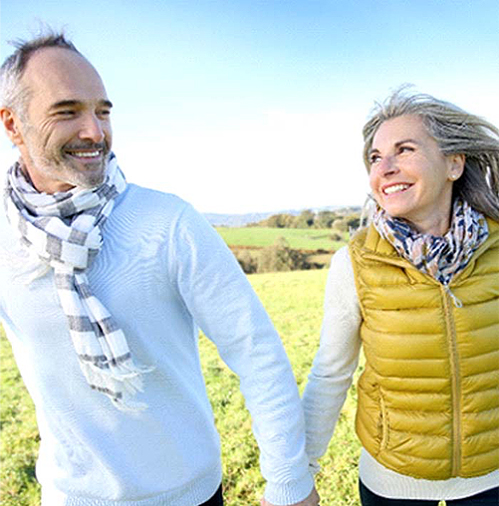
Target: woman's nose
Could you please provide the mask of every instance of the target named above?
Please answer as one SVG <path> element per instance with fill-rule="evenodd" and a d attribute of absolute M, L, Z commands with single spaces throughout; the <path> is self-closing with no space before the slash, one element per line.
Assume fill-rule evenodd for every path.
<path fill-rule="evenodd" d="M 387 176 L 397 172 L 399 170 L 394 157 L 392 155 L 383 157 L 377 165 L 377 170 L 379 171 L 380 175 Z"/>

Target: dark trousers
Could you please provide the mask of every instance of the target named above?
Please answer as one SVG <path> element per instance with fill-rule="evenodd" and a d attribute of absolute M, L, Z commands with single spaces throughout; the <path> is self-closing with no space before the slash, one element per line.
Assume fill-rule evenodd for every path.
<path fill-rule="evenodd" d="M 222 486 L 221 484 L 219 488 L 217 491 L 209 500 L 205 502 L 198 506 L 223 506 Z"/>
<path fill-rule="evenodd" d="M 438 506 L 439 501 L 422 500 L 391 499 L 378 496 L 372 492 L 359 481 L 359 490 L 362 506 Z M 499 503 L 499 486 L 476 495 L 461 499 L 445 501 L 447 506 L 497 506 Z"/>

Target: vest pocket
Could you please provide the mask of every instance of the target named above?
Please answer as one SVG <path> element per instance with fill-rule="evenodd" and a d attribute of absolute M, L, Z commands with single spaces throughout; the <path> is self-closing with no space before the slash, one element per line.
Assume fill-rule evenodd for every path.
<path fill-rule="evenodd" d="M 380 387 L 379 391 L 380 413 L 381 436 L 380 445 L 380 452 L 386 449 L 388 445 L 389 436 L 388 415 L 386 408 L 385 401 L 383 395 Z"/>

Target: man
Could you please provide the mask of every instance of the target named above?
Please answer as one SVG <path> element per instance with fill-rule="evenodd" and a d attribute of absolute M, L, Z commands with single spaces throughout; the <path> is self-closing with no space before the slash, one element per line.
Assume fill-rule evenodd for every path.
<path fill-rule="evenodd" d="M 202 376 L 197 346 L 197 324 L 215 343 L 225 363 L 240 376 L 241 388 L 254 423 L 254 431 L 261 450 L 261 471 L 267 482 L 263 505 L 282 504 L 313 506 L 319 503 L 304 451 L 303 418 L 293 374 L 277 333 L 232 255 L 215 232 L 190 206 L 177 197 L 127 184 L 111 151 L 110 101 L 98 73 L 63 35 L 51 34 L 20 45 L 1 67 L 1 118 L 8 136 L 20 152 L 19 162 L 9 169 L 5 194 L 5 212 L 0 212 L 0 314 L 26 385 L 34 401 L 41 438 L 37 475 L 42 487 L 42 506 L 131 506 L 189 506 L 222 504 L 220 446 Z"/>

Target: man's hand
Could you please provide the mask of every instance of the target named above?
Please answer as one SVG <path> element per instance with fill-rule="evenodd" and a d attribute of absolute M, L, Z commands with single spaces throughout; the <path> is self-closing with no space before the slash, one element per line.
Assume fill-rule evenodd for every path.
<path fill-rule="evenodd" d="M 315 488 L 314 486 L 314 488 L 308 497 L 302 501 L 299 502 L 288 506 L 318 506 L 319 504 L 320 498 Z M 274 505 L 270 503 L 264 498 L 262 498 L 261 502 L 261 506 L 274 506 Z"/>

